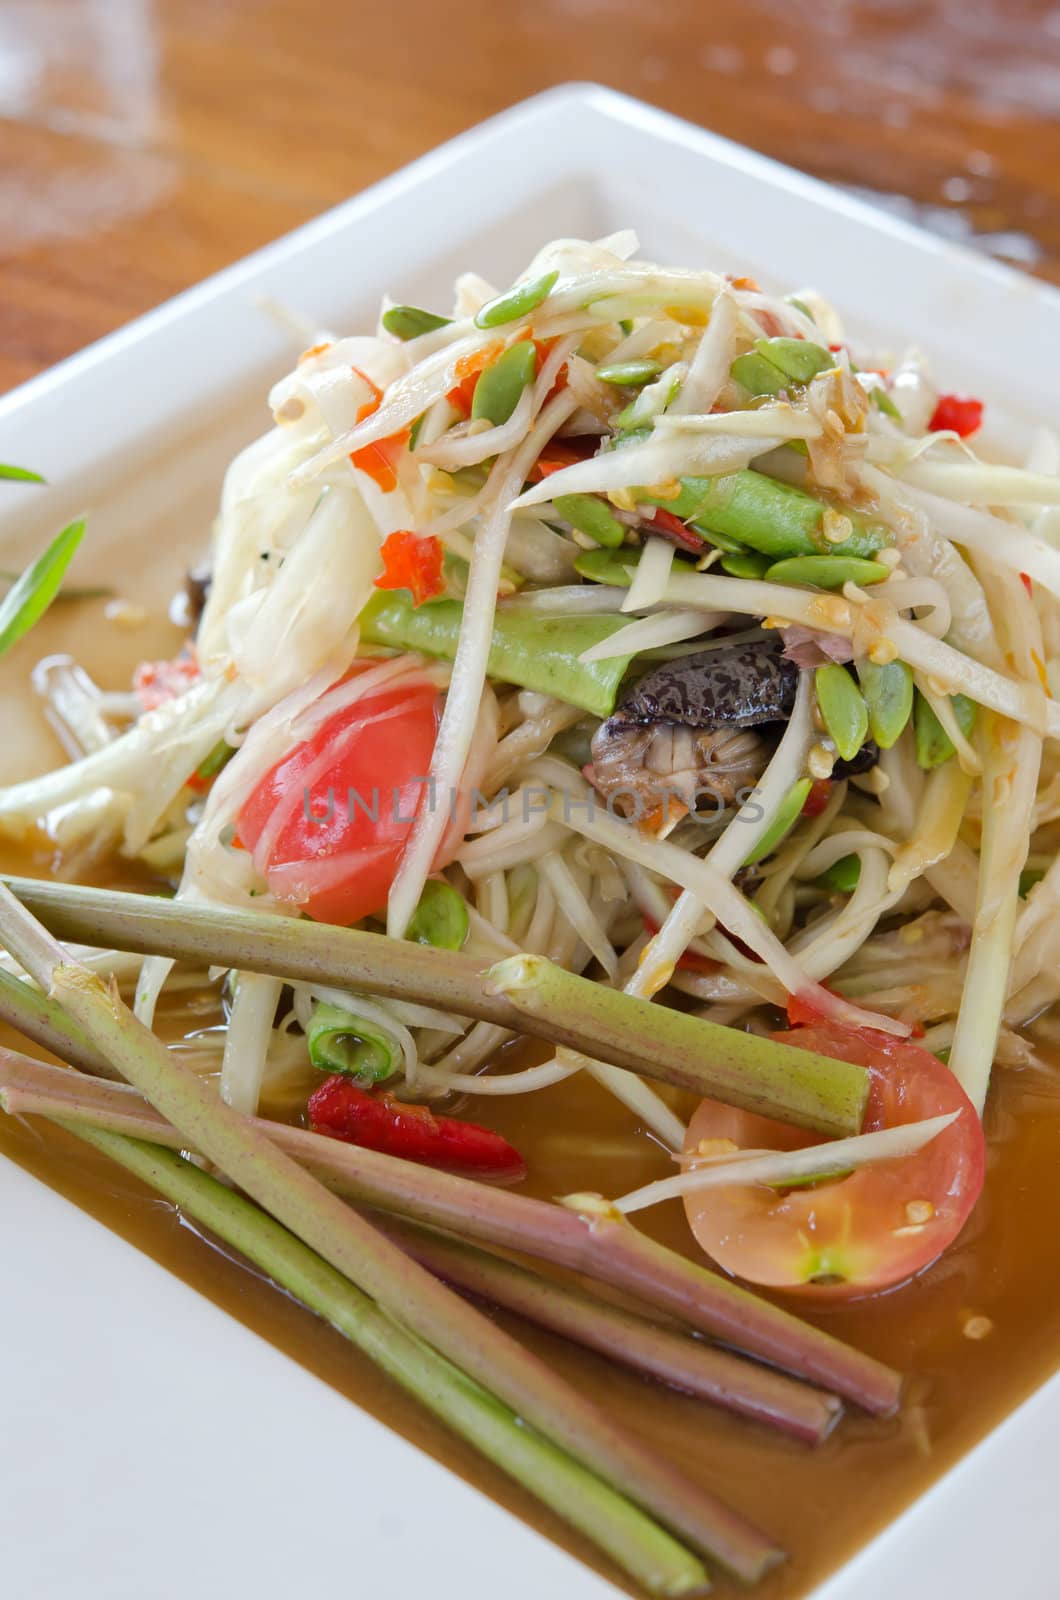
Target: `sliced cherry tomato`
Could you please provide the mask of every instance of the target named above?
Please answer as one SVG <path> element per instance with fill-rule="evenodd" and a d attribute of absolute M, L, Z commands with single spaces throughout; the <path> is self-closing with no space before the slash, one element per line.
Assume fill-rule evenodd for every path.
<path fill-rule="evenodd" d="M 238 839 L 254 853 L 255 864 L 277 897 L 321 921 L 349 925 L 383 908 L 401 853 L 424 795 L 440 716 L 440 699 L 432 683 L 414 678 L 407 684 L 372 691 L 326 720 L 312 737 L 295 747 L 265 775 L 243 807 L 238 819 Z"/>
<path fill-rule="evenodd" d="M 526 1175 L 526 1164 L 518 1151 L 497 1133 L 480 1125 L 433 1113 L 427 1106 L 403 1103 L 391 1097 L 370 1094 L 348 1078 L 337 1074 L 328 1078 L 310 1097 L 307 1108 L 311 1129 L 347 1142 L 419 1163 L 486 1178 L 514 1181 Z"/>
<path fill-rule="evenodd" d="M 435 536 L 420 536 L 408 530 L 398 530 L 388 535 L 380 548 L 385 570 L 374 581 L 376 587 L 383 589 L 409 589 L 415 607 L 444 592 L 443 568 L 444 552 L 440 541 Z"/>
<path fill-rule="evenodd" d="M 956 1239 L 981 1193 L 984 1175 L 984 1141 L 978 1116 L 949 1068 L 922 1048 L 879 1032 L 822 1024 L 775 1035 L 780 1041 L 866 1066 L 871 1084 L 864 1131 L 868 1132 L 958 1111 L 958 1119 L 914 1155 L 871 1164 L 841 1177 L 783 1191 L 753 1184 L 727 1186 L 685 1195 L 686 1214 L 698 1243 L 722 1268 L 748 1281 L 824 1300 L 851 1298 L 895 1287 L 926 1269 Z M 702 1141 L 729 1140 L 741 1148 L 792 1150 L 824 1142 L 817 1137 L 771 1119 L 706 1100 L 698 1108 L 687 1131 L 686 1154 L 697 1151 Z"/>
<path fill-rule="evenodd" d="M 977 399 L 966 399 L 950 394 L 939 396 L 935 410 L 928 425 L 928 431 L 953 431 L 963 438 L 977 431 L 981 425 L 984 407 L 983 402 Z"/>

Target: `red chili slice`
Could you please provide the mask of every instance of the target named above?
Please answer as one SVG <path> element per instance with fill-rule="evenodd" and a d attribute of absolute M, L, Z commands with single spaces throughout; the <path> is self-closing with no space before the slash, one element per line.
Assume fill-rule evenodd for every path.
<path fill-rule="evenodd" d="M 311 1129 L 359 1146 L 426 1165 L 485 1178 L 515 1180 L 525 1176 L 526 1164 L 519 1152 L 500 1135 L 480 1125 L 433 1113 L 429 1108 L 373 1095 L 342 1075 L 332 1075 L 310 1097 L 307 1107 Z"/>
<path fill-rule="evenodd" d="M 662 508 L 656 508 L 647 524 L 652 532 L 685 551 L 695 554 L 701 554 L 704 548 L 705 541 L 676 516 Z"/>
<path fill-rule="evenodd" d="M 928 425 L 929 431 L 953 431 L 963 438 L 977 431 L 981 425 L 984 407 L 983 402 L 973 398 L 962 398 L 952 394 L 941 395 Z"/>

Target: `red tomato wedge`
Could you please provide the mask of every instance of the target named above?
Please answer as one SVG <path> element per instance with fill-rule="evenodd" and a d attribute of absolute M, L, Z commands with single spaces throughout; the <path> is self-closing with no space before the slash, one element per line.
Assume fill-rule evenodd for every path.
<path fill-rule="evenodd" d="M 845 1176 L 783 1191 L 750 1183 L 685 1194 L 686 1215 L 698 1243 L 711 1258 L 730 1273 L 751 1282 L 826 1301 L 866 1295 L 900 1285 L 928 1267 L 957 1237 L 979 1197 L 984 1179 L 984 1140 L 978 1116 L 948 1067 L 917 1045 L 882 1034 L 823 1023 L 774 1036 L 783 1042 L 866 1066 L 871 1083 L 864 1133 L 958 1111 L 958 1119 L 916 1154 L 871 1164 Z M 705 1099 L 698 1108 L 687 1131 L 686 1154 L 696 1151 L 704 1140 L 730 1140 L 741 1148 L 792 1150 L 824 1142 L 816 1136 L 767 1118 Z"/>
<path fill-rule="evenodd" d="M 413 678 L 377 688 L 326 720 L 311 738 L 296 746 L 266 774 L 243 807 L 238 820 L 238 839 L 254 853 L 256 866 L 276 896 L 321 921 L 348 925 L 382 909 L 417 810 L 423 800 L 442 706 L 436 688 L 423 678 Z"/>

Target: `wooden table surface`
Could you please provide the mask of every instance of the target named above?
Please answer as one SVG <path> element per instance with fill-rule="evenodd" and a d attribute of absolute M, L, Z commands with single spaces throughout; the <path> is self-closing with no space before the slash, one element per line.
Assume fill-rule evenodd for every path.
<path fill-rule="evenodd" d="M 915 209 L 922 219 L 1060 281 L 1060 11 L 1055 0 L 461 0 L 364 4 L 364 0 L 0 0 L 0 389 L 7 388 L 501 108 L 558 81 L 592 78 L 637 95 L 814 173 Z"/>

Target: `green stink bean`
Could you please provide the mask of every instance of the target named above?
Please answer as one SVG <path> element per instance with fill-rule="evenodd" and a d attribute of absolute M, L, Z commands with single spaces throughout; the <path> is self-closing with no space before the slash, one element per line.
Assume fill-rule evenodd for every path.
<path fill-rule="evenodd" d="M 575 559 L 574 568 L 580 576 L 591 581 L 626 588 L 630 587 L 632 582 L 631 568 L 635 567 L 640 553 L 631 548 L 620 557 L 609 548 L 583 552 Z"/>
<path fill-rule="evenodd" d="M 385 331 L 402 340 L 407 341 L 450 324 L 451 319 L 436 314 L 424 309 L 409 305 L 398 305 L 389 308 L 382 316 L 382 325 Z"/>
<path fill-rule="evenodd" d="M 627 387 L 640 387 L 658 377 L 662 369 L 659 362 L 646 358 L 614 363 L 603 363 L 596 367 L 595 374 L 598 379 L 612 385 Z"/>
<path fill-rule="evenodd" d="M 406 939 L 436 948 L 457 951 L 463 947 L 469 930 L 469 917 L 467 905 L 462 896 L 445 881 L 431 878 L 426 884 L 406 931 Z"/>
<path fill-rule="evenodd" d="M 914 692 L 912 671 L 906 663 L 896 660 L 879 666 L 865 657 L 857 663 L 856 670 L 868 711 L 871 736 L 882 749 L 889 749 L 894 745 L 908 723 L 912 713 Z"/>
<path fill-rule="evenodd" d="M 768 558 L 751 551 L 723 552 L 720 561 L 721 569 L 729 575 L 740 578 L 758 579 L 764 576 L 769 565 Z"/>
<path fill-rule="evenodd" d="M 790 381 L 787 376 L 762 355 L 756 351 L 738 356 L 730 366 L 731 377 L 752 395 L 777 395 L 788 386 Z"/>
<path fill-rule="evenodd" d="M 559 275 L 558 268 L 553 270 L 529 282 L 518 285 L 484 305 L 474 317 L 475 325 L 481 329 L 490 329 L 503 325 L 527 315 L 536 309 L 545 301 L 558 280 Z"/>
<path fill-rule="evenodd" d="M 557 514 L 576 529 L 594 540 L 597 545 L 608 547 L 617 547 L 623 544 L 626 534 L 626 528 L 612 513 L 606 501 L 592 494 L 571 494 L 555 497 L 553 504 Z"/>
<path fill-rule="evenodd" d="M 860 878 L 861 863 L 859 855 L 851 854 L 841 858 L 816 879 L 818 885 L 832 892 L 850 894 L 856 889 Z"/>
<path fill-rule="evenodd" d="M 914 725 L 917 762 L 923 769 L 930 770 L 941 765 L 955 754 L 955 748 L 928 701 L 918 693 L 915 698 Z M 959 694 L 950 697 L 955 720 L 962 733 L 968 738 L 974 728 L 977 712 L 976 703 Z"/>
<path fill-rule="evenodd" d="M 755 351 L 791 381 L 806 383 L 821 372 L 835 366 L 835 357 L 821 346 L 811 341 L 795 338 L 776 337 L 755 340 Z"/>
<path fill-rule="evenodd" d="M 510 419 L 525 389 L 535 378 L 537 366 L 536 346 L 529 340 L 521 340 L 502 353 L 494 363 L 483 371 L 475 386 L 471 412 L 472 420 L 487 419 L 497 427 Z"/>
<path fill-rule="evenodd" d="M 754 865 L 772 853 L 799 819 L 812 785 L 808 777 L 799 780 L 795 783 L 781 802 L 769 826 L 758 843 L 744 860 L 743 867 Z"/>
<path fill-rule="evenodd" d="M 840 757 L 844 760 L 852 760 L 861 748 L 868 733 L 869 723 L 868 712 L 865 702 L 849 672 L 843 666 L 830 663 L 815 670 L 815 687 L 818 705 L 828 733 L 835 744 Z"/>
<path fill-rule="evenodd" d="M 805 584 L 827 589 L 838 589 L 848 581 L 859 585 L 871 585 L 882 581 L 888 577 L 890 569 L 881 563 L 853 556 L 808 555 L 781 560 L 769 566 L 764 575 L 767 581 L 778 583 Z"/>

